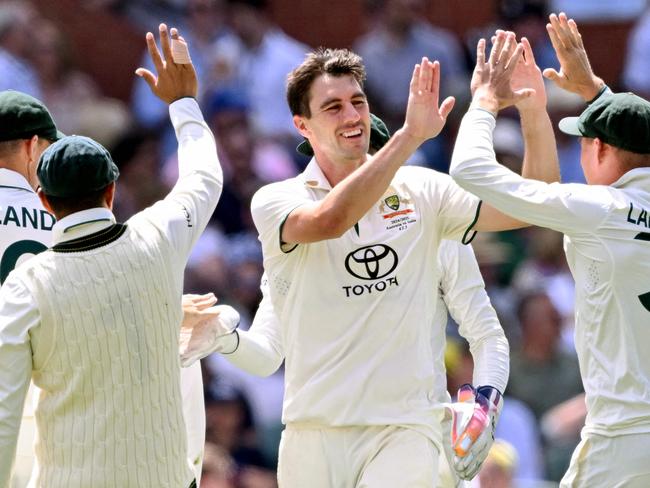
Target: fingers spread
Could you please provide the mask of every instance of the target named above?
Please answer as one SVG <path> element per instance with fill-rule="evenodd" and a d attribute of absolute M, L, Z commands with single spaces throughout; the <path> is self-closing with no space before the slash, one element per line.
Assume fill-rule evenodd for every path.
<path fill-rule="evenodd" d="M 429 92 L 429 87 L 431 83 L 432 73 L 432 67 L 427 57 L 423 57 L 421 63 L 420 75 L 418 82 L 418 90 L 419 94 L 423 94 Z"/>
<path fill-rule="evenodd" d="M 496 38 L 493 43 L 489 58 L 489 63 L 492 67 L 497 64 L 506 38 L 505 32 L 501 30 L 497 30 L 496 34 Z"/>
<path fill-rule="evenodd" d="M 477 46 L 476 57 L 477 61 L 476 62 L 476 67 L 480 69 L 482 69 L 485 63 L 485 47 L 486 43 L 485 39 L 481 38 L 478 42 Z"/>
<path fill-rule="evenodd" d="M 420 64 L 415 64 L 410 84 L 410 90 L 412 93 L 416 93 L 418 89 L 418 88 L 421 66 Z"/>
<path fill-rule="evenodd" d="M 155 39 L 152 33 L 148 32 L 146 35 L 146 42 L 148 51 L 154 65 L 157 71 L 160 72 L 162 71 L 164 66 L 160 53 L 156 44 Z"/>
<path fill-rule="evenodd" d="M 499 57 L 499 63 L 504 69 L 511 65 L 514 66 L 513 61 L 517 62 L 513 55 L 519 46 L 516 40 L 515 34 L 511 32 L 507 32 L 505 42 L 501 53 Z"/>
<path fill-rule="evenodd" d="M 430 91 L 434 96 L 434 102 L 437 106 L 438 101 L 440 81 L 440 63 L 436 60 L 432 65 L 432 77 L 431 82 Z"/>
<path fill-rule="evenodd" d="M 161 48 L 163 53 L 164 59 L 169 66 L 173 61 L 172 55 L 169 35 L 167 27 L 165 24 L 160 24 L 159 29 Z"/>
<path fill-rule="evenodd" d="M 522 37 L 521 39 L 521 43 L 523 47 L 524 51 L 524 57 L 526 64 L 536 64 L 533 51 L 531 46 L 530 43 L 526 37 Z"/>
<path fill-rule="evenodd" d="M 156 82 L 156 78 L 154 74 L 150 71 L 144 68 L 138 68 L 135 72 L 138 76 L 142 77 L 152 90 L 155 88 Z"/>
<path fill-rule="evenodd" d="M 445 99 L 442 103 L 439 110 L 439 113 L 443 120 L 446 120 L 447 117 L 452 110 L 455 104 L 455 98 L 450 96 Z"/>
<path fill-rule="evenodd" d="M 505 69 L 510 75 L 514 70 L 517 63 L 522 56 L 524 48 L 522 44 L 520 43 L 513 42 L 512 46 L 509 53 L 508 58 L 506 58 L 507 64 Z"/>
<path fill-rule="evenodd" d="M 559 73 L 556 70 L 552 68 L 545 68 L 542 73 L 544 77 L 553 81 L 557 81 L 560 77 Z"/>

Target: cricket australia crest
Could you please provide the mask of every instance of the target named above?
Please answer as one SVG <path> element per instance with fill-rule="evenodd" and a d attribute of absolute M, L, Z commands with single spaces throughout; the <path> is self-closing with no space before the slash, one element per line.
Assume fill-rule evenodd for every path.
<path fill-rule="evenodd" d="M 391 209 L 395 211 L 399 209 L 400 205 L 400 199 L 398 195 L 392 195 L 384 199 L 384 203 Z"/>

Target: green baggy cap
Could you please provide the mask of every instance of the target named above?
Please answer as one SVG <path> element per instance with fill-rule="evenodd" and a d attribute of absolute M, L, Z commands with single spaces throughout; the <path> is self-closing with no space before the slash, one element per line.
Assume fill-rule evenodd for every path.
<path fill-rule="evenodd" d="M 376 151 L 382 148 L 390 138 L 390 132 L 383 120 L 371 113 L 370 116 L 370 147 Z M 306 139 L 296 147 L 296 151 L 307 156 L 313 156 L 313 148 L 307 139 Z"/>
<path fill-rule="evenodd" d="M 597 138 L 610 145 L 638 154 L 650 154 L 650 102 L 631 93 L 618 93 L 610 95 L 603 95 L 583 111 L 579 117 L 568 117 L 561 120 L 558 125 L 561 131 L 570 135 L 592 138 Z"/>
<path fill-rule="evenodd" d="M 58 197 L 69 197 L 82 196 L 100 190 L 118 178 L 119 171 L 110 154 L 102 145 L 87 137 L 74 135 L 62 138 L 47 148 L 42 154 L 38 164 L 37 173 L 40 182 L 41 188 L 46 195 Z"/>
<path fill-rule="evenodd" d="M 22 139 L 29 139 L 35 135 L 53 142 L 60 139 L 66 135 L 58 131 L 50 113 L 43 103 L 31 96 L 21 92 L 12 90 L 0 91 L 0 141 L 6 141 Z"/>

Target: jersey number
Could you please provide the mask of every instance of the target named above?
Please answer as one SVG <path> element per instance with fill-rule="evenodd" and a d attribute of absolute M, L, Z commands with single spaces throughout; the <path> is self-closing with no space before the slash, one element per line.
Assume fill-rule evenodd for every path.
<path fill-rule="evenodd" d="M 648 292 L 643 294 L 638 297 L 641 303 L 647 311 L 650 311 L 650 292 Z M 634 239 L 638 240 L 650 242 L 650 233 L 643 233 L 643 232 L 636 235 Z"/>
<path fill-rule="evenodd" d="M 10 273 L 15 267 L 20 257 L 25 254 L 37 254 L 46 250 L 48 247 L 40 242 L 32 240 L 22 240 L 11 244 L 5 251 L 0 260 L 0 284 L 2 284 Z"/>

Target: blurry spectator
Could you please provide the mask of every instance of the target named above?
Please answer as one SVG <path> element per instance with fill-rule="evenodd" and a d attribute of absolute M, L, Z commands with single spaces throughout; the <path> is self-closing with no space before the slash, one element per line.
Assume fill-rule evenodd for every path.
<path fill-rule="evenodd" d="M 28 1 L 13 1 L 0 4 L 0 74 L 0 91 L 10 89 L 19 90 L 42 100 L 42 95 L 35 70 L 29 59 L 31 44 L 30 34 L 32 31 L 32 27 L 37 18 L 37 14 Z"/>
<path fill-rule="evenodd" d="M 578 21 L 610 22 L 615 21 L 621 21 L 633 19 L 639 15 L 643 9 L 646 0 L 618 0 L 614 2 L 610 0 L 550 0 L 551 11 L 556 13 L 565 12 L 567 16 Z"/>
<path fill-rule="evenodd" d="M 179 27 L 179 22 L 182 18 L 182 12 L 187 0 L 84 0 L 85 7 L 93 9 L 107 9 L 122 16 L 129 22 L 139 31 L 152 31 L 156 30 L 159 23 L 164 22 L 171 26 Z"/>
<path fill-rule="evenodd" d="M 514 488 L 514 474 L 516 470 L 518 462 L 517 452 L 512 445 L 505 441 L 497 438 L 491 448 L 478 476 L 478 486 L 481 488 Z"/>
<path fill-rule="evenodd" d="M 214 443 L 224 449 L 232 458 L 236 464 L 237 473 L 235 486 L 255 488 L 276 487 L 275 466 L 263 457 L 258 445 L 258 440 L 249 402 L 245 395 L 222 378 L 217 376 L 212 378 L 206 389 L 206 418 L 207 424 L 206 441 Z"/>
<path fill-rule="evenodd" d="M 491 302 L 496 311 L 507 338 L 511 347 L 518 342 L 519 335 L 515 310 L 516 294 L 509 284 L 510 269 L 516 266 L 519 261 L 518 254 L 524 250 L 518 240 L 520 235 L 514 231 L 507 233 L 478 233 L 472 242 L 481 273 L 485 282 L 485 287 Z M 504 240 L 504 235 L 510 239 L 509 241 Z"/>
<path fill-rule="evenodd" d="M 185 272 L 185 291 L 192 293 L 201 293 L 206 290 L 214 292 L 219 298 L 221 302 L 229 303 L 228 293 L 230 286 L 229 271 L 225 255 L 228 249 L 228 241 L 221 231 L 214 226 L 209 225 L 196 243 L 188 260 Z"/>
<path fill-rule="evenodd" d="M 650 99 L 650 56 L 648 56 L 648 48 L 650 45 L 650 5 L 638 20 L 630 34 L 628 39 L 626 60 L 622 80 L 625 88 L 647 99 Z"/>
<path fill-rule="evenodd" d="M 425 16 L 428 0 L 366 0 L 367 15 L 375 19 L 375 23 L 368 32 L 355 42 L 354 49 L 363 58 L 367 74 L 365 89 L 375 113 L 385 122 L 392 131 L 401 126 L 404 118 L 404 110 L 407 104 L 408 88 L 414 65 L 420 62 L 423 56 L 440 61 L 441 69 L 441 100 L 448 95 L 459 95 L 458 89 L 468 92 L 467 73 L 464 56 L 460 43 L 452 33 L 444 29 L 432 25 L 425 20 Z M 426 142 L 420 149 L 424 154 L 427 165 L 445 171 L 448 167 L 449 146 L 444 134 Z"/>
<path fill-rule="evenodd" d="M 559 63 L 545 28 L 549 12 L 546 0 L 499 0 L 499 28 L 514 31 L 518 38 L 525 37 L 531 42 L 536 63 L 542 69 L 551 67 L 559 69 Z M 495 33 L 492 32 L 488 38 Z"/>
<path fill-rule="evenodd" d="M 531 227 L 522 231 L 525 236 L 524 246 L 528 253 L 528 257 L 520 264 L 515 273 L 512 282 L 515 291 L 520 295 L 524 295 L 530 292 L 543 291 L 551 300 L 554 306 L 560 314 L 562 323 L 562 340 L 566 349 L 573 352 L 573 334 L 575 295 L 575 283 L 570 273 L 563 249 L 563 237 L 561 233 L 547 229 L 536 227 Z"/>
<path fill-rule="evenodd" d="M 292 117 L 285 100 L 285 87 L 287 74 L 303 61 L 305 55 L 309 48 L 286 34 L 272 21 L 269 12 L 269 2 L 265 0 L 228 0 L 230 24 L 238 40 L 234 45 L 229 39 L 220 41 L 217 46 L 213 64 L 218 68 L 221 78 L 220 82 L 243 89 L 250 103 L 252 128 L 255 133 L 288 144 L 294 144 L 298 136 L 293 125 Z"/>
<path fill-rule="evenodd" d="M 523 296 L 518 307 L 518 314 L 522 333 L 521 346 L 511 352 L 511 373 L 508 388 L 509 394 L 525 402 L 533 411 L 538 420 L 544 413 L 556 405 L 578 394 L 583 392 L 576 354 L 565 352 L 560 348 L 561 317 L 548 296 L 544 292 L 534 291 Z"/>
<path fill-rule="evenodd" d="M 207 366 L 217 375 L 225 378 L 243 392 L 250 401 L 253 416 L 257 430 L 258 445 L 263 454 L 264 458 L 277 463 L 279 442 L 283 426 L 281 419 L 284 390 L 284 368 L 279 369 L 271 375 L 263 378 L 249 374 L 229 363 L 222 355 L 214 354 L 207 358 Z"/>
<path fill-rule="evenodd" d="M 125 105 L 119 100 L 103 97 L 98 86 L 91 77 L 76 68 L 70 45 L 62 31 L 53 23 L 42 18 L 35 26 L 31 40 L 31 57 L 36 68 L 43 100 L 57 121 L 58 126 L 64 133 L 86 135 L 110 148 L 130 127 L 130 115 Z"/>
<path fill-rule="evenodd" d="M 259 285 L 263 273 L 261 245 L 255 232 L 247 232 L 229 236 L 229 243 L 226 255 L 229 267 L 229 296 L 244 320 L 249 324 L 262 298 Z"/>
<path fill-rule="evenodd" d="M 111 152 L 120 170 L 121 176 L 121 182 L 115 205 L 115 212 L 118 219 L 123 218 L 147 207 L 166 195 L 170 188 L 159 178 L 158 164 L 160 158 L 159 147 L 159 139 L 154 132 L 146 131 L 135 131 L 126 135 L 111 147 Z"/>
<path fill-rule="evenodd" d="M 223 447 L 207 441 L 205 446 L 201 480 L 199 485 L 203 488 L 236 488 L 234 481 L 236 474 L 236 467 L 232 458 Z"/>
<path fill-rule="evenodd" d="M 522 334 L 521 346 L 511 352 L 511 371 L 508 392 L 513 396 L 525 402 L 532 410 L 538 421 L 550 410 L 561 403 L 582 393 L 583 389 L 577 358 L 574 352 L 565 352 L 560 346 L 561 318 L 549 297 L 542 292 L 531 292 L 522 297 L 518 310 Z M 546 438 L 544 451 L 547 477 L 558 482 L 567 469 L 572 452 L 580 439 L 573 430 L 566 437 L 560 436 L 553 439 Z"/>
<path fill-rule="evenodd" d="M 297 169 L 291 157 L 284 147 L 269 139 L 256 135 L 251 124 L 251 106 L 244 92 L 236 89 L 222 89 L 210 95 L 205 104 L 206 120 L 215 134 L 220 135 L 217 139 L 217 147 L 220 161 L 224 170 L 224 190 L 211 221 L 227 234 L 233 234 L 243 232 L 253 232 L 257 235 L 253 225 L 250 210 L 250 198 L 263 185 L 270 182 L 288 178 L 296 174 Z M 175 182 L 177 166 L 173 157 L 165 165 L 165 180 Z"/>

